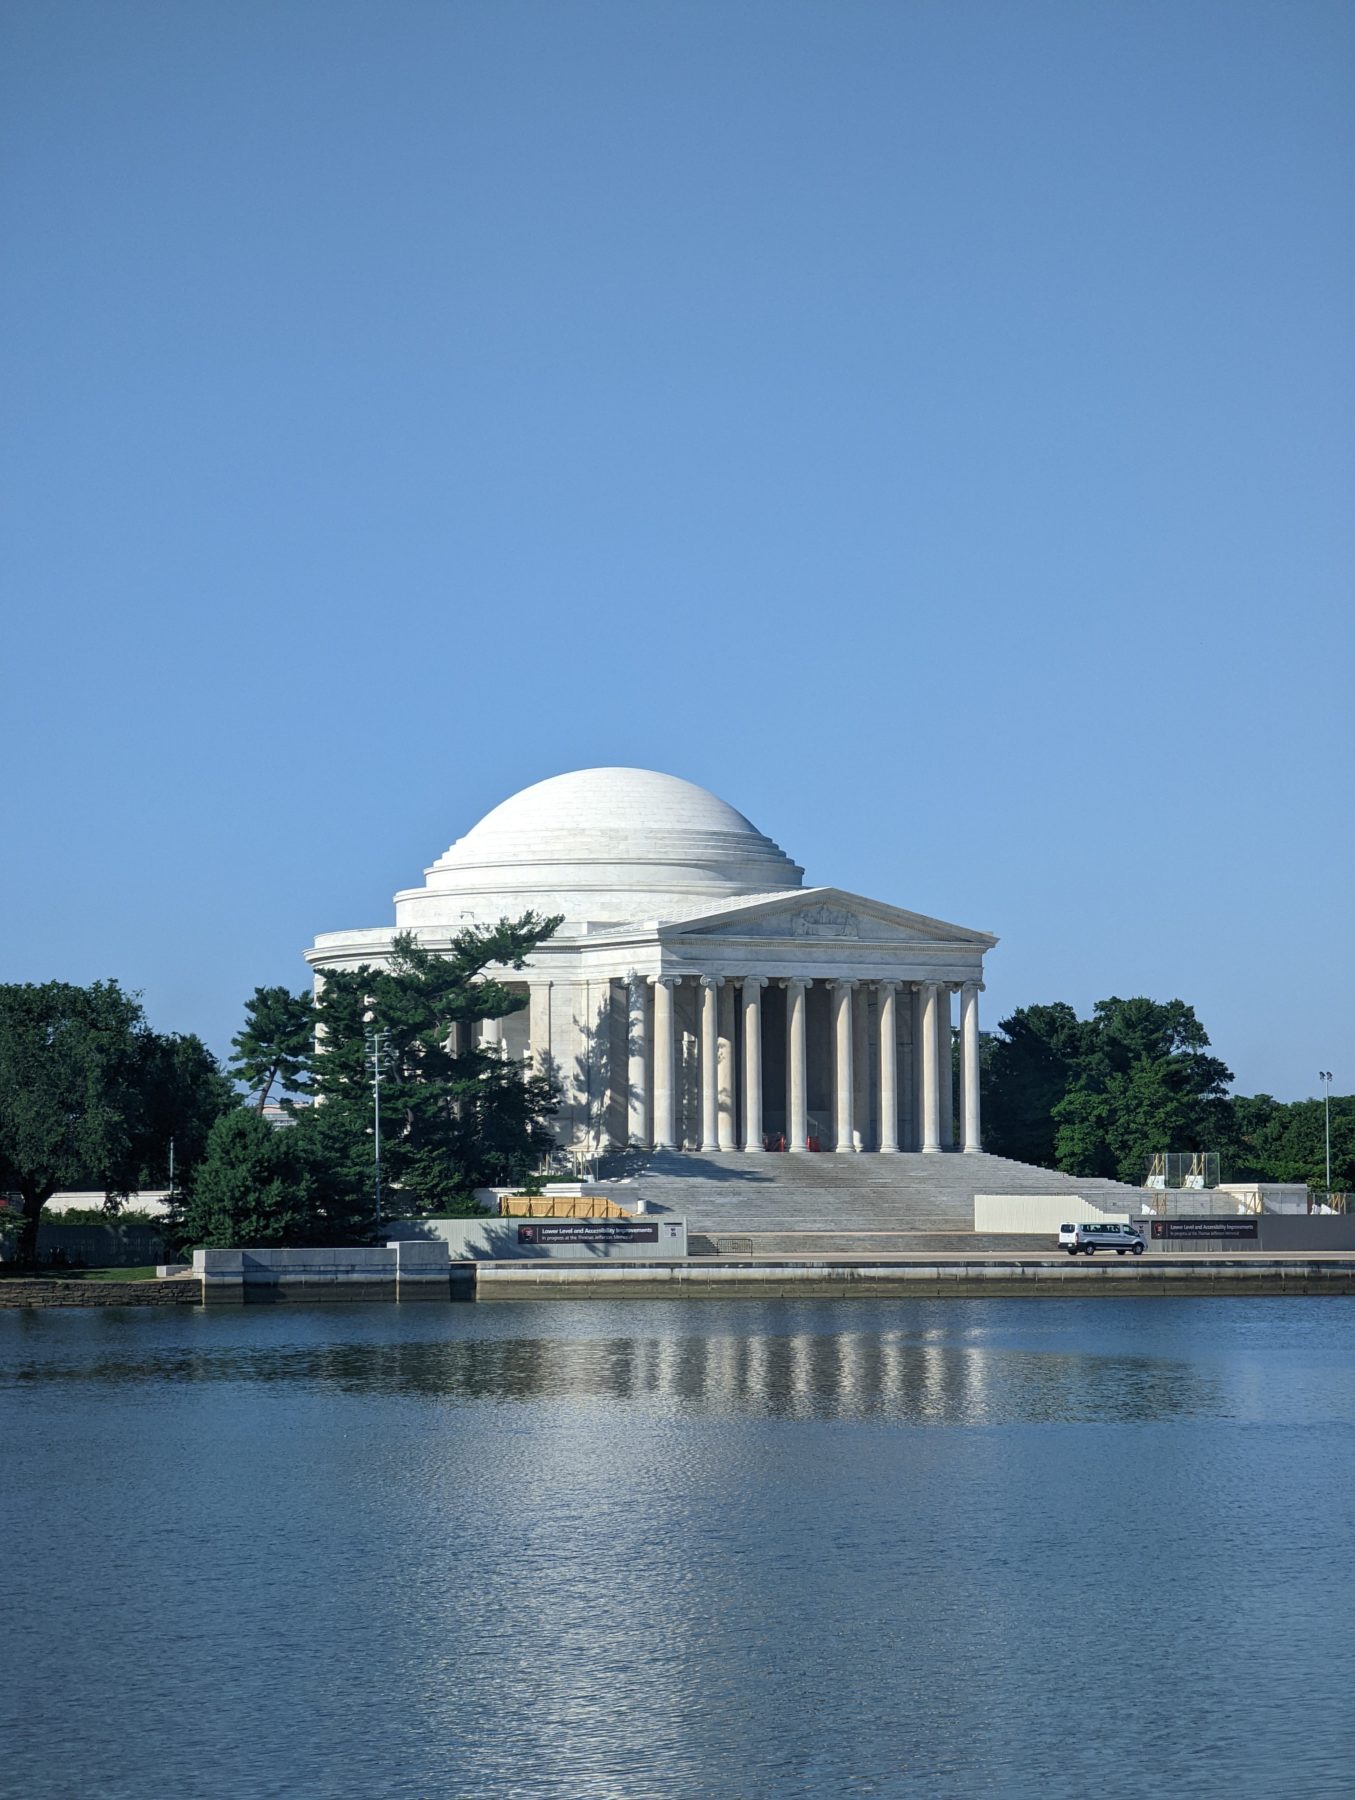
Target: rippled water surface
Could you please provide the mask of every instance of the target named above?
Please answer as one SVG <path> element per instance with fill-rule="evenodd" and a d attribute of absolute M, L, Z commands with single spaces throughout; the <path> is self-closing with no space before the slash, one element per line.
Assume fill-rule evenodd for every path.
<path fill-rule="evenodd" d="M 0 1790 L 45 1796 L 560 1796 L 562 1800 L 774 1800 L 802 1796 L 1349 1796 L 1355 1781 L 1355 1303 L 1338 1299 L 1053 1301 L 568 1303 L 0 1313 L 3 1605 Z"/>

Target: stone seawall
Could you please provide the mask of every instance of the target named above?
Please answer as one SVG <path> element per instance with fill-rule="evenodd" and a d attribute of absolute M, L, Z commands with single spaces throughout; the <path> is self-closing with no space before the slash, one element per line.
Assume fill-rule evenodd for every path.
<path fill-rule="evenodd" d="M 476 1300 L 514 1299 L 765 1298 L 1109 1297 L 1355 1295 L 1355 1259 L 1162 1260 L 1093 1264 L 1062 1258 L 1019 1262 L 995 1259 L 948 1262 L 691 1263 L 644 1267 L 546 1267 L 539 1265 L 480 1265 L 476 1271 Z"/>
<path fill-rule="evenodd" d="M 0 1308 L 29 1307 L 82 1307 L 194 1305 L 202 1303 L 201 1283 L 192 1279 L 175 1279 L 132 1281 L 34 1280 L 0 1279 Z"/>
<path fill-rule="evenodd" d="M 0 1280 L 0 1307 L 85 1307 L 226 1304 L 443 1301 L 531 1299 L 631 1299 L 1044 1297 L 1093 1298 L 1106 1297 L 1355 1295 L 1355 1257 L 1209 1257 L 1169 1260 L 1163 1257 L 1096 1263 L 1063 1258 L 1016 1260 L 998 1258 L 945 1261 L 689 1261 L 660 1264 L 527 1262 L 458 1264 L 434 1279 L 406 1283 L 293 1279 L 286 1284 L 206 1290 L 202 1277 L 133 1282 L 38 1280 Z"/>

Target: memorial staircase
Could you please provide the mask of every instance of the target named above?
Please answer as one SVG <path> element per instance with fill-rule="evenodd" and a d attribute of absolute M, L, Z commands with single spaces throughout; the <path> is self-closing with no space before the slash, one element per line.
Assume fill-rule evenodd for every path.
<path fill-rule="evenodd" d="M 774 1256 L 927 1254 L 966 1248 L 978 1251 L 1036 1248 L 1029 1237 L 974 1234 L 974 1195 L 1067 1195 L 1070 1214 L 1141 1213 L 1143 1191 L 1111 1180 L 1078 1178 L 985 1153 L 967 1155 L 783 1153 L 629 1151 L 607 1159 L 598 1173 L 613 1183 L 608 1192 L 628 1207 L 642 1200 L 647 1210 L 684 1216 L 696 1251 L 708 1245 L 718 1253 Z"/>

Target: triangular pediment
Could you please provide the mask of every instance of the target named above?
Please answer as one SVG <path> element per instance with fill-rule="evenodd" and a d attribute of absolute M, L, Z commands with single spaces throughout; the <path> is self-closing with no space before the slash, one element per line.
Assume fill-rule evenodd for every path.
<path fill-rule="evenodd" d="M 988 950 L 998 942 L 992 935 L 922 915 L 831 887 L 819 887 L 772 897 L 755 896 L 706 913 L 660 924 L 660 939 L 693 937 L 906 945 L 964 944 Z"/>

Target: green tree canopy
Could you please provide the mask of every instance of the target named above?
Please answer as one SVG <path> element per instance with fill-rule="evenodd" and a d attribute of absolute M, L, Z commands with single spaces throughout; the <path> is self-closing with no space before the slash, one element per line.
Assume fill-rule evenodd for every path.
<path fill-rule="evenodd" d="M 315 1005 L 280 988 L 255 990 L 232 1062 L 241 1076 L 261 1098 L 277 1081 L 290 1091 L 312 1091 L 317 1104 L 293 1109 L 293 1124 L 273 1127 L 254 1109 L 237 1111 L 213 1126 L 202 1162 L 181 1198 L 170 1230 L 179 1247 L 351 1243 L 368 1237 L 375 1223 L 371 1034 L 382 1033 L 382 1148 L 386 1204 L 415 1212 L 470 1210 L 475 1186 L 520 1178 L 553 1142 L 546 1123 L 554 1108 L 553 1086 L 498 1053 L 472 1044 L 470 1026 L 517 1011 L 524 1002 L 486 971 L 518 968 L 559 922 L 532 915 L 461 933 L 442 954 L 426 951 L 408 933 L 396 938 L 387 966 L 330 973 Z"/>
<path fill-rule="evenodd" d="M 1210 1052 L 1207 1033 L 1191 1007 L 1182 1001 L 1114 997 L 1097 1002 L 1090 1019 L 1082 1019 L 1063 1001 L 1022 1008 L 1000 1023 L 997 1034 L 983 1045 L 984 1143 L 998 1154 L 1083 1175 L 1141 1182 L 1147 1158 L 1159 1150 L 1217 1150 L 1227 1155 L 1236 1137 L 1232 1104 L 1227 1092 L 1232 1072 Z"/>
<path fill-rule="evenodd" d="M 299 1246 L 361 1242 L 372 1227 L 370 1197 L 343 1133 L 333 1133 L 333 1121 L 302 1115 L 294 1125 L 273 1126 L 254 1109 L 239 1108 L 217 1120 L 209 1136 L 206 1153 L 173 1216 L 169 1234 L 179 1248 Z"/>
<path fill-rule="evenodd" d="M 21 1195 L 22 1222 L 16 1251 L 21 1262 L 34 1259 L 41 1207 L 59 1189 L 91 1183 L 112 1197 L 131 1193 L 164 1163 L 169 1135 L 182 1132 L 184 1161 L 190 1166 L 217 1111 L 233 1103 L 231 1090 L 210 1055 L 196 1038 L 157 1035 L 148 1028 L 139 1001 L 110 980 L 82 987 L 60 982 L 0 985 L 0 1188 Z"/>
<path fill-rule="evenodd" d="M 315 1029 L 312 999 L 308 992 L 295 994 L 281 985 L 256 988 L 246 1007 L 246 1023 L 232 1041 L 231 1071 L 256 1098 L 257 1110 L 262 1111 L 275 1084 L 289 1095 L 306 1092 Z"/>
<path fill-rule="evenodd" d="M 333 1130 L 342 1119 L 351 1137 L 369 1141 L 372 1119 L 372 1073 L 366 1040 L 374 1029 L 384 1033 L 382 1089 L 383 1166 L 405 1209 L 424 1212 L 467 1210 L 474 1187 L 520 1180 L 553 1142 L 548 1125 L 555 1099 L 552 1084 L 492 1050 L 471 1043 L 471 1025 L 518 1011 L 526 1002 L 485 971 L 518 968 L 560 923 L 529 912 L 517 920 L 466 930 L 442 954 L 423 949 L 409 933 L 397 936 L 388 966 L 327 973 L 316 1007 L 320 1046 L 312 1061 L 313 1088 Z"/>
<path fill-rule="evenodd" d="M 1236 1178 L 1305 1183 L 1315 1191 L 1326 1190 L 1326 1109 L 1322 1099 L 1309 1099 L 1285 1104 L 1265 1094 L 1234 1099 Z M 1349 1193 L 1355 1190 L 1355 1096 L 1333 1096 L 1330 1103 L 1331 1165 L 1331 1190 Z"/>
<path fill-rule="evenodd" d="M 235 1089 L 215 1057 L 195 1034 L 142 1032 L 139 1042 L 136 1087 L 139 1099 L 137 1189 L 170 1185 L 170 1147 L 172 1142 L 175 1185 L 190 1176 L 205 1152 L 208 1136 L 216 1120 L 239 1105 Z"/>
<path fill-rule="evenodd" d="M 1192 1007 L 1178 999 L 1163 1003 L 1140 997 L 1126 1000 L 1116 997 L 1098 1002 L 1070 1089 L 1053 1109 L 1057 1166 L 1073 1174 L 1108 1177 L 1136 1184 L 1142 1180 L 1149 1157 L 1159 1150 L 1210 1150 L 1231 1139 L 1232 1115 L 1227 1090 L 1233 1074 L 1222 1061 L 1206 1053 L 1210 1042 Z"/>
<path fill-rule="evenodd" d="M 984 1039 L 982 1066 L 982 1104 L 985 1146 L 994 1153 L 1041 1166 L 1054 1167 L 1056 1152 L 1054 1110 L 1077 1076 L 1093 1030 L 1067 1003 L 1057 1002 L 1023 1007 L 999 1023 L 998 1033 Z"/>

